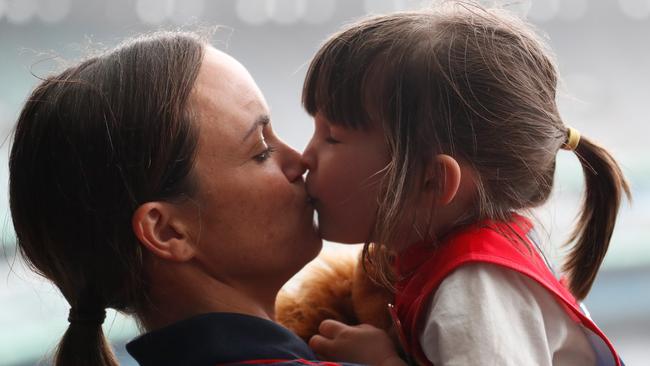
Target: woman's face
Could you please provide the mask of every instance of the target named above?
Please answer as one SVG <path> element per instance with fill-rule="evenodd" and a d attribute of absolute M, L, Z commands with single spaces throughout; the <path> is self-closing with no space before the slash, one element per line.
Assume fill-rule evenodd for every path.
<path fill-rule="evenodd" d="M 302 175 L 304 171 L 300 155 L 280 140 L 272 130 L 268 106 L 259 89 L 245 68 L 231 57 L 208 46 L 190 102 L 199 122 L 199 140 L 194 173 L 198 183 L 198 190 L 194 203 L 200 207 L 200 220 L 197 232 L 197 259 L 206 271 L 219 280 L 234 286 L 249 286 L 254 292 L 261 286 L 281 285 L 319 253 L 322 244 L 313 224 L 313 207 L 308 201 Z"/>

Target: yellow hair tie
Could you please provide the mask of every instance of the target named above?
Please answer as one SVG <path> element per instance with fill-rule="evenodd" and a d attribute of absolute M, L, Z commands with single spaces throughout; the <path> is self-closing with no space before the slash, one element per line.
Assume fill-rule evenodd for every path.
<path fill-rule="evenodd" d="M 580 133 L 578 130 L 571 127 L 568 127 L 567 139 L 566 140 L 562 146 L 562 149 L 568 150 L 575 151 L 580 141 L 580 137 L 581 137 Z"/>

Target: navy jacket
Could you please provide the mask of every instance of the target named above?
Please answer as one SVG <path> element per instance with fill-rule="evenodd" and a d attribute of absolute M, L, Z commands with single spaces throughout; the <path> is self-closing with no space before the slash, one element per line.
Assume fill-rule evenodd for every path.
<path fill-rule="evenodd" d="M 126 346 L 128 352 L 142 366 L 163 366 L 167 365 L 182 366 L 206 366 L 247 364 L 298 365 L 343 365 L 338 363 L 316 361 L 316 357 L 307 344 L 289 330 L 271 321 L 247 315 L 231 313 L 209 313 L 190 318 L 142 335 L 129 342 Z"/>

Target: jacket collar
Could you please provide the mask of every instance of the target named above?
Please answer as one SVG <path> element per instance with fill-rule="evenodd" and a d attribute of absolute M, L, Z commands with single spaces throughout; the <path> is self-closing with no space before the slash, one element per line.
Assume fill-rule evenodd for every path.
<path fill-rule="evenodd" d="M 208 313 L 177 322 L 168 326 L 142 335 L 129 342 L 126 346 L 127 350 L 142 366 L 151 365 L 161 366 L 166 365 L 208 365 L 258 359 L 303 359 L 316 360 L 315 356 L 307 344 L 287 329 L 272 321 L 243 314 L 229 313 Z"/>

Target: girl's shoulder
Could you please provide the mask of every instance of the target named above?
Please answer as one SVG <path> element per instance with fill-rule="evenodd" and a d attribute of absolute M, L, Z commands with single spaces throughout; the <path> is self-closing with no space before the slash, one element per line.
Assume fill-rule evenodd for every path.
<path fill-rule="evenodd" d="M 429 301 L 427 310 L 422 318 L 420 342 L 426 355 L 435 363 L 448 363 L 449 359 L 440 359 L 444 354 L 455 359 L 467 357 L 468 362 L 478 355 L 486 359 L 502 360 L 507 363 L 517 359 L 520 364 L 551 364 L 555 353 L 570 350 L 577 364 L 592 364 L 595 356 L 587 338 L 579 325 L 573 321 L 551 293 L 529 277 L 510 269 L 488 263 L 474 263 L 460 267 L 444 279 Z"/>

